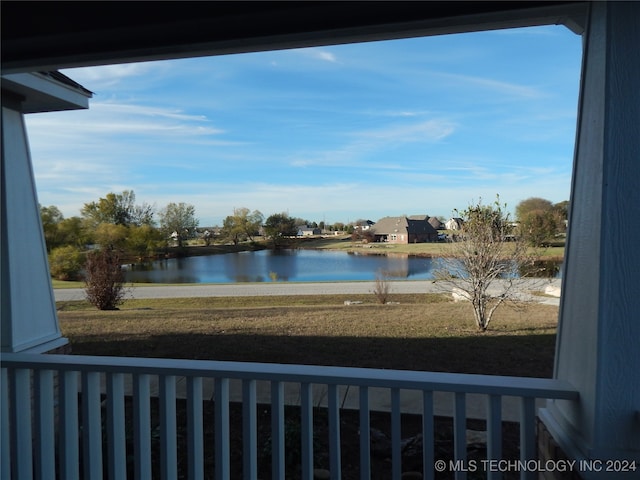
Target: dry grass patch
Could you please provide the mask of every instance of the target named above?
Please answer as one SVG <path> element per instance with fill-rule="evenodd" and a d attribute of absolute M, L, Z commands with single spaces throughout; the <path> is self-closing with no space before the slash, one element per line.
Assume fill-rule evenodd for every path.
<path fill-rule="evenodd" d="M 120 311 L 103 312 L 93 309 L 83 302 L 67 302 L 59 313 L 61 330 L 70 339 L 74 354 L 134 356 L 331 365 L 545 377 L 551 376 L 555 346 L 557 307 L 534 304 L 523 305 L 516 310 L 507 308 L 498 311 L 489 331 L 481 334 L 475 330 L 470 305 L 451 302 L 443 295 L 393 295 L 394 305 L 380 305 L 370 296 L 253 297 L 141 300 L 128 300 Z M 361 305 L 344 306 L 344 299 L 364 301 Z"/>

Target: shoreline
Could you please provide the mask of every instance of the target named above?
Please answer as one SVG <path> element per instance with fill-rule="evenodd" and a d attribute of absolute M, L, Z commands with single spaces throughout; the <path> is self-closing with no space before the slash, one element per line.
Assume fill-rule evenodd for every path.
<path fill-rule="evenodd" d="M 342 251 L 346 253 L 369 255 L 406 256 L 429 258 L 447 257 L 446 252 L 438 251 L 403 251 L 398 249 L 428 247 L 439 248 L 447 244 L 443 242 L 438 242 L 414 244 L 394 244 L 372 243 L 365 244 L 354 242 L 347 238 L 338 239 L 330 238 L 304 238 L 295 240 L 289 244 L 278 247 L 279 249 L 300 250 L 317 250 Z M 189 245 L 181 247 L 169 247 L 164 253 L 139 261 L 127 261 L 133 258 L 128 256 L 126 263 L 133 264 L 166 259 L 214 255 L 251 251 L 272 250 L 274 246 L 259 242 L 234 245 Z M 564 246 L 561 254 L 545 255 L 539 255 L 539 261 L 551 261 L 560 262 L 564 260 Z M 349 241 L 349 246 L 343 243 Z"/>

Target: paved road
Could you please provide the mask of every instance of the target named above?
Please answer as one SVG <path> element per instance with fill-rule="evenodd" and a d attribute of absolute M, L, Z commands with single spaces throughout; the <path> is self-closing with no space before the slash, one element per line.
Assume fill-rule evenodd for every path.
<path fill-rule="evenodd" d="M 314 283 L 270 282 L 264 283 L 230 284 L 211 284 L 180 286 L 141 286 L 131 287 L 126 298 L 175 298 L 229 296 L 262 296 L 295 295 L 373 294 L 375 282 L 336 282 Z M 443 292 L 431 281 L 399 281 L 390 283 L 390 294 L 397 293 L 413 294 Z M 83 289 L 54 289 L 56 301 L 84 300 L 85 296 Z M 528 279 L 523 291 L 542 291 L 550 282 L 545 280 Z M 521 293 L 522 300 L 533 300 L 558 306 L 558 298 L 540 297 L 534 297 L 528 293 Z M 550 283 L 559 286 L 559 280 L 554 280 Z"/>

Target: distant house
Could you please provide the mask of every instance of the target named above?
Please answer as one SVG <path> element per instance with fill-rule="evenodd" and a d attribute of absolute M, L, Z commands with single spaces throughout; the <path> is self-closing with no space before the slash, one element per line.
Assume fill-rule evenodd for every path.
<path fill-rule="evenodd" d="M 363 221 L 358 221 L 354 226 L 354 230 L 359 230 L 364 231 L 368 230 L 374 226 L 376 224 L 372 221 L 370 220 L 361 220 Z"/>
<path fill-rule="evenodd" d="M 399 244 L 434 242 L 438 240 L 437 231 L 427 220 L 427 216 L 415 217 L 402 217 L 385 217 L 376 222 L 373 228 L 376 242 L 385 242 Z"/>
<path fill-rule="evenodd" d="M 320 228 L 309 227 L 305 225 L 300 227 L 299 228 L 297 234 L 298 237 L 320 235 L 322 232 Z"/>
<path fill-rule="evenodd" d="M 461 230 L 464 222 L 461 218 L 456 217 L 450 219 L 445 222 L 445 228 L 448 230 Z"/>
<path fill-rule="evenodd" d="M 218 226 L 212 226 L 210 227 L 202 227 L 197 229 L 196 232 L 196 236 L 204 238 L 207 237 L 211 238 L 220 236 L 222 228 Z"/>

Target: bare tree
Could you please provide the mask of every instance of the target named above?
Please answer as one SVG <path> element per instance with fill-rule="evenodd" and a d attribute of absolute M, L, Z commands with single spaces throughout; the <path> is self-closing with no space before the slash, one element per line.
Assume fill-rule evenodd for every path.
<path fill-rule="evenodd" d="M 512 234 L 513 227 L 508 215 L 505 211 L 506 205 L 501 205 L 498 197 L 494 205 L 483 205 L 481 201 L 462 212 L 456 212 L 456 216 L 464 218 L 464 226 L 458 241 L 447 244 L 444 258 L 434 272 L 437 284 L 471 303 L 477 328 L 481 331 L 486 331 L 497 308 L 508 300 L 516 300 L 524 276 L 531 273 L 535 256 L 529 254 L 527 244 Z"/>
<path fill-rule="evenodd" d="M 373 292 L 375 296 L 379 303 L 384 305 L 388 302 L 391 288 L 387 273 L 379 270 L 376 274 Z"/>

